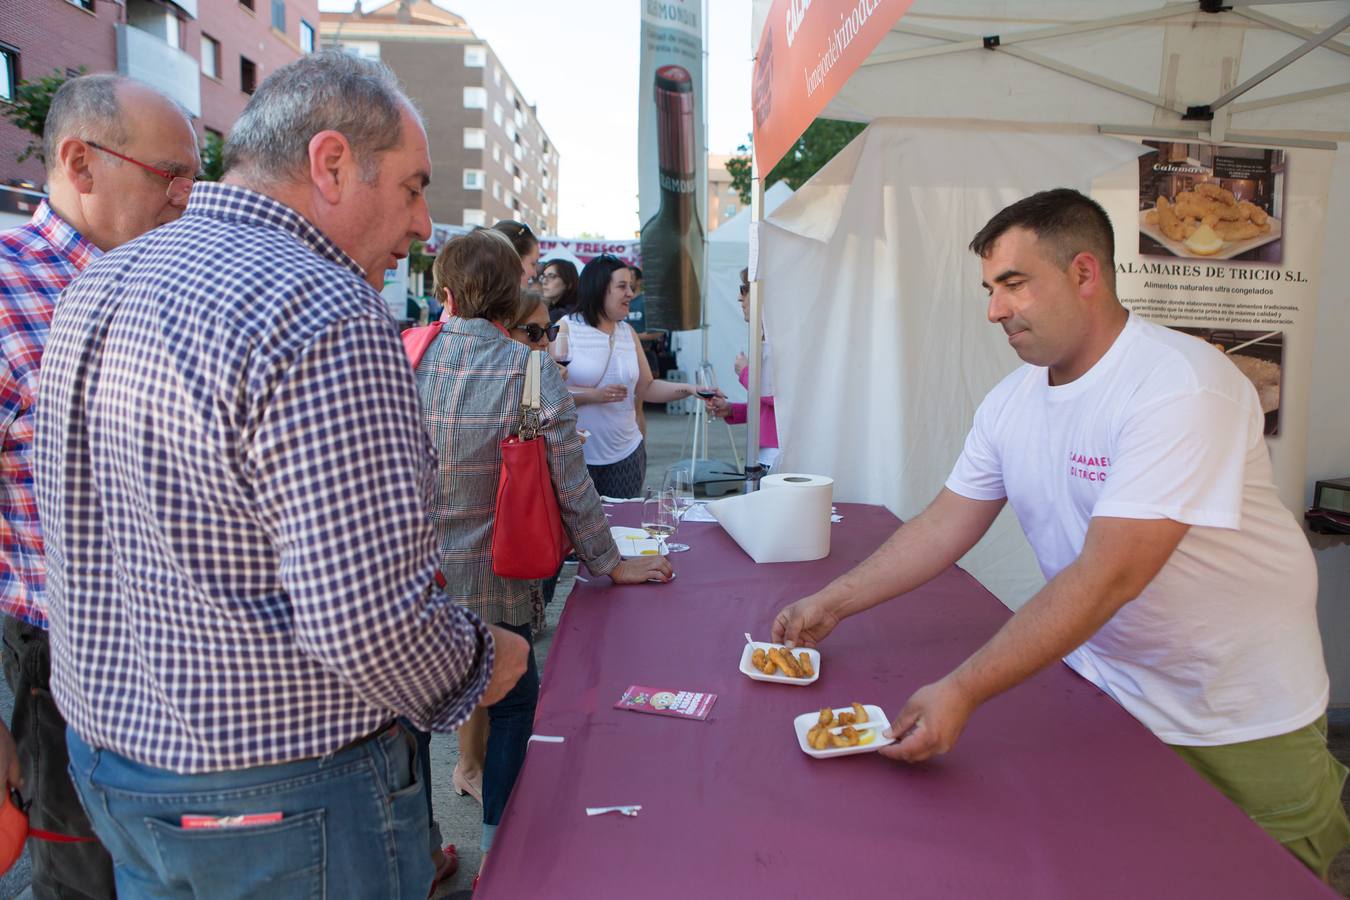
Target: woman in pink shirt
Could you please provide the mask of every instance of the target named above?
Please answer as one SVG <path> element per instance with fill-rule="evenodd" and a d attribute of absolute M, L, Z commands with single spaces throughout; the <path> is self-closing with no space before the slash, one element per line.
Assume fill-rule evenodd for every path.
<path fill-rule="evenodd" d="M 772 370 L 769 346 L 766 341 L 761 341 L 760 449 L 757 462 L 767 470 L 778 461 L 779 449 L 773 393 Z M 713 415 L 724 417 L 729 424 L 739 424 L 747 421 L 748 403 L 730 403 L 719 397 L 712 401 L 711 408 Z M 749 321 L 749 292 L 748 269 L 741 269 L 740 301 L 745 319 Z M 747 356 L 742 352 L 736 358 L 735 369 L 739 382 L 748 389 L 749 385 L 749 368 Z"/>

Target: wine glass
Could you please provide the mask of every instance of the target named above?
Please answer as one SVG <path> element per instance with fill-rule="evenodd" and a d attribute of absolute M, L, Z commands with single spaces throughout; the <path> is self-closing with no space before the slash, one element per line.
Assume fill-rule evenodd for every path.
<path fill-rule="evenodd" d="M 668 550 L 665 544 L 665 538 L 675 533 L 678 520 L 672 495 L 662 488 L 647 488 L 643 503 L 641 526 L 648 535 L 657 540 L 660 554 L 665 556 Z"/>
<path fill-rule="evenodd" d="M 715 369 L 711 364 L 703 363 L 695 372 L 695 383 L 697 395 L 706 401 L 716 396 L 718 390 Z"/>
<path fill-rule="evenodd" d="M 670 468 L 666 473 L 663 488 L 670 495 L 677 523 L 682 520 L 694 503 L 694 486 L 690 473 L 682 466 L 678 465 Z M 666 546 L 670 552 L 683 552 L 690 549 L 689 545 L 682 543 L 670 543 Z"/>
<path fill-rule="evenodd" d="M 566 323 L 563 321 L 559 323 L 559 330 L 549 346 L 549 352 L 556 364 L 564 367 L 568 366 L 571 360 L 569 335 Z"/>

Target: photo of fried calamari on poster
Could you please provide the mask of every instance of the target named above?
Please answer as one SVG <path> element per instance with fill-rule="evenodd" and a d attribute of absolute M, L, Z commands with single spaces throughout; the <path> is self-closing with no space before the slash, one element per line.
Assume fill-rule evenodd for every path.
<path fill-rule="evenodd" d="M 1288 158 L 1283 150 L 1202 144 L 1145 141 L 1151 150 L 1139 158 L 1139 253 L 1143 255 L 1279 264 L 1282 260 L 1284 186 Z"/>

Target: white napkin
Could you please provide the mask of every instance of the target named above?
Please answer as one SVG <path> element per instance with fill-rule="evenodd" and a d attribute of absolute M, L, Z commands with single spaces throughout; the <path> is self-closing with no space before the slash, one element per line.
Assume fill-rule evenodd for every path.
<path fill-rule="evenodd" d="M 682 522 L 716 522 L 717 520 L 708 512 L 706 504 L 698 503 L 686 510 L 681 519 Z"/>

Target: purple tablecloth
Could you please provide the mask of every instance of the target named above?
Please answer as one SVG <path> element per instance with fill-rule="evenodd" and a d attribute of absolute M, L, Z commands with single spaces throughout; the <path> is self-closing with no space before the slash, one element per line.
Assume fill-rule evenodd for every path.
<path fill-rule="evenodd" d="M 844 622 L 824 644 L 820 680 L 806 688 L 753 682 L 737 671 L 745 632 L 767 641 L 772 617 L 781 606 L 820 587 L 868 555 L 898 523 L 881 507 L 841 504 L 830 557 L 811 563 L 756 565 L 714 524 L 685 524 L 679 536 L 694 549 L 672 557 L 678 576 L 671 584 L 616 588 L 604 577 L 579 585 L 567 603 L 545 670 L 534 734 L 562 736 L 564 743 L 532 742 L 478 890 L 483 898 L 736 898 L 774 900 L 884 895 L 908 898 L 1262 898 L 1333 897 L 1322 884 L 1109 698 L 1060 664 L 977 710 L 955 750 L 938 760 L 910 768 L 873 753 L 818 761 L 800 752 L 791 722 L 800 713 L 856 701 L 878 704 L 892 718 L 914 689 L 943 675 L 986 640 L 1009 615 L 1005 608 L 970 576 L 954 567 L 920 590 Z M 684 721 L 612 708 L 631 684 L 715 692 L 720 695 L 707 722 Z M 584 807 L 641 803 L 639 816 L 585 816 Z M 614 524 L 635 523 L 636 504 L 610 506 Z"/>

